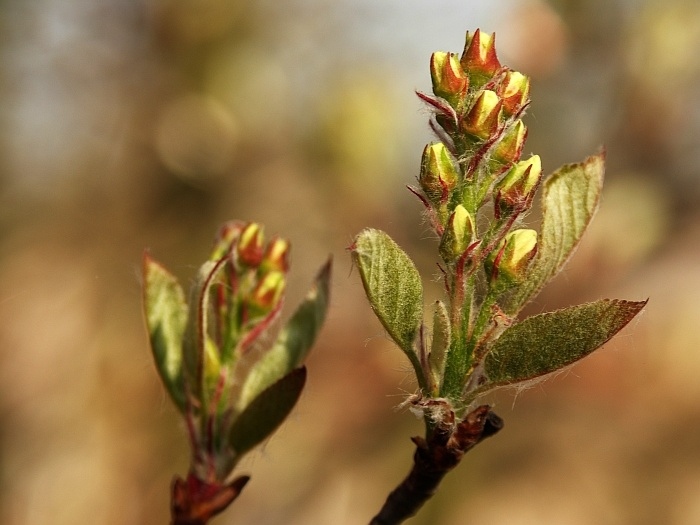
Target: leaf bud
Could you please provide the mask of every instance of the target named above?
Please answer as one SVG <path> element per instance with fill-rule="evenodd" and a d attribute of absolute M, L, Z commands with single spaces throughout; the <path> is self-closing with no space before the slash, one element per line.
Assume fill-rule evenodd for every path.
<path fill-rule="evenodd" d="M 502 67 L 497 57 L 495 47 L 495 34 L 482 33 L 478 28 L 472 36 L 467 31 L 465 46 L 461 59 L 461 64 L 464 70 L 469 74 L 470 80 L 475 87 L 482 87 Z"/>
<path fill-rule="evenodd" d="M 513 166 L 496 186 L 495 191 L 496 214 L 511 212 L 520 208 L 526 204 L 532 193 L 538 185 L 542 175 L 541 161 L 539 155 L 533 155 L 527 160 L 518 162 Z"/>
<path fill-rule="evenodd" d="M 459 169 L 449 152 L 443 143 L 439 142 L 429 144 L 425 147 L 422 158 L 419 182 L 421 187 L 430 201 L 435 204 L 446 202 L 450 192 L 455 188 L 459 180 Z"/>
<path fill-rule="evenodd" d="M 464 206 L 459 204 L 449 218 L 440 242 L 439 250 L 441 255 L 445 261 L 452 261 L 457 259 L 465 252 L 472 242 L 475 236 L 475 229 L 474 220 Z"/>
<path fill-rule="evenodd" d="M 459 59 L 456 54 L 444 52 L 434 52 L 431 57 L 430 66 L 433 89 L 433 93 L 438 97 L 445 99 L 455 108 L 460 105 L 466 95 L 469 85 L 469 79 L 463 69 Z"/>
<path fill-rule="evenodd" d="M 237 246 L 237 252 L 238 260 L 245 265 L 251 267 L 255 267 L 259 266 L 263 258 L 264 238 L 263 227 L 257 223 L 248 223 L 241 232 Z"/>
<path fill-rule="evenodd" d="M 490 277 L 492 283 L 499 282 L 507 285 L 524 281 L 529 264 L 537 251 L 537 231 L 530 229 L 517 229 L 508 233 L 498 246 L 486 259 L 485 264 L 486 272 Z"/>
<path fill-rule="evenodd" d="M 482 140 L 487 140 L 497 131 L 499 124 L 503 102 L 495 92 L 490 90 L 483 90 L 478 97 L 462 122 L 462 130 Z"/>

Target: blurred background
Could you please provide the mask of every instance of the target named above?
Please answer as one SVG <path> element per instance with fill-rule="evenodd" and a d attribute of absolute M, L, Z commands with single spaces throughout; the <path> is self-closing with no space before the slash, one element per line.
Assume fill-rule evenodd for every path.
<path fill-rule="evenodd" d="M 651 300 L 644 313 L 608 345 L 574 368 L 524 392 L 504 391 L 490 397 L 507 428 L 469 454 L 412 524 L 539 525 L 700 524 L 700 99 L 700 4 L 695 0 L 353 0 L 104 0 L 0 0 L 0 522 L 10 525 L 167 524 L 170 479 L 187 471 L 188 453 L 185 434 L 158 381 L 149 350 L 141 312 L 140 259 L 146 248 L 186 283 L 206 256 L 217 226 L 229 219 L 255 220 L 293 241 L 293 262 L 287 312 L 300 300 L 329 251 L 335 258 L 333 302 L 328 321 L 309 362 L 310 380 L 296 411 L 276 435 L 240 467 L 253 478 L 241 497 L 215 524 L 364 524 L 410 467 L 413 446 L 408 437 L 422 432 L 422 422 L 396 407 L 413 388 L 402 353 L 390 344 L 371 312 L 345 249 L 359 230 L 368 225 L 386 230 L 414 257 L 425 276 L 435 275 L 435 243 L 420 215 L 421 205 L 403 186 L 414 183 L 422 147 L 430 138 L 426 112 L 412 91 L 430 91 L 429 55 L 437 50 L 461 52 L 465 30 L 496 31 L 500 61 L 533 77 L 527 153 L 539 153 L 548 172 L 607 146 L 608 174 L 600 212 L 571 264 L 528 309 L 531 314 L 604 297 Z M 426 279 L 428 301 L 440 293 L 436 280 Z"/>

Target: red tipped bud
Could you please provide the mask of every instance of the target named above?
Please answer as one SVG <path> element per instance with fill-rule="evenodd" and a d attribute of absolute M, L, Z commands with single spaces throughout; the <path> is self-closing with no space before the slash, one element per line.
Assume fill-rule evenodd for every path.
<path fill-rule="evenodd" d="M 240 235 L 243 229 L 244 224 L 238 221 L 231 221 L 224 224 L 220 229 L 216 237 L 210 260 L 218 260 L 225 256 L 230 251 L 233 244 Z"/>
<path fill-rule="evenodd" d="M 255 267 L 259 266 L 263 258 L 264 238 L 263 228 L 260 224 L 254 223 L 249 223 L 243 229 L 240 235 L 237 246 L 237 252 L 238 260 L 246 266 Z"/>
<path fill-rule="evenodd" d="M 495 34 L 482 33 L 478 28 L 472 36 L 467 31 L 465 47 L 461 59 L 461 63 L 464 69 L 468 74 L 473 85 L 477 87 L 483 86 L 502 67 L 497 57 L 495 47 Z"/>
<path fill-rule="evenodd" d="M 529 229 L 517 229 L 508 233 L 496 249 L 487 258 L 485 262 L 486 271 L 491 277 L 491 283 L 501 282 L 501 284 L 508 285 L 525 281 L 529 265 L 537 250 L 537 231 Z"/>
<path fill-rule="evenodd" d="M 289 268 L 289 261 L 290 243 L 285 239 L 277 237 L 270 241 L 270 242 L 265 253 L 263 263 L 265 269 L 278 271 L 286 273 Z"/>
<path fill-rule="evenodd" d="M 529 78 L 521 73 L 514 71 L 508 71 L 504 76 L 503 80 L 497 91 L 503 102 L 504 111 L 508 115 L 512 115 L 518 112 L 523 106 L 529 102 L 530 83 Z"/>
<path fill-rule="evenodd" d="M 452 157 L 443 143 L 439 142 L 429 144 L 425 147 L 422 158 L 419 180 L 421 187 L 430 201 L 435 204 L 445 202 L 449 194 L 456 186 L 459 180 L 459 169 Z"/>
<path fill-rule="evenodd" d="M 274 309 L 279 303 L 282 298 L 286 285 L 285 273 L 273 270 L 268 272 L 262 276 L 253 290 L 249 298 L 249 305 L 256 311 L 253 313 L 266 313 Z"/>
<path fill-rule="evenodd" d="M 462 123 L 462 130 L 482 140 L 487 140 L 497 131 L 499 124 L 501 114 L 502 102 L 498 95 L 493 91 L 487 90 L 483 90 L 478 97 Z"/>
<path fill-rule="evenodd" d="M 458 107 L 466 95 L 469 85 L 469 79 L 463 69 L 459 59 L 456 54 L 444 52 L 434 52 L 431 57 L 430 67 L 434 94 L 446 100 L 454 107 Z"/>

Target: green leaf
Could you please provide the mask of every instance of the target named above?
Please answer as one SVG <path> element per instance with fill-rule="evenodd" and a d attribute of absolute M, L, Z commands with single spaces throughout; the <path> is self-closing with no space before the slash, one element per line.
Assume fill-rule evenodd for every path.
<path fill-rule="evenodd" d="M 413 347 L 422 321 L 423 295 L 420 275 L 408 255 L 383 231 L 372 229 L 366 229 L 357 236 L 352 247 L 352 253 L 358 268 L 370 304 L 376 315 L 393 340 L 408 355 L 415 367 L 416 356 Z"/>
<path fill-rule="evenodd" d="M 484 371 L 488 382 L 481 390 L 523 382 L 556 371 L 573 363 L 594 351 L 610 339 L 629 322 L 645 305 L 647 301 L 637 302 L 617 300 L 603 300 L 530 317 L 506 330 L 494 344 L 484 361 Z"/>
<path fill-rule="evenodd" d="M 528 271 L 528 278 L 512 295 L 503 307 L 505 312 L 513 316 L 535 295 L 539 292 L 548 281 L 558 273 L 574 251 L 596 211 L 602 189 L 604 174 L 604 153 L 589 157 L 582 163 L 563 165 L 545 181 L 542 206 L 543 218 L 538 251 Z"/>
<path fill-rule="evenodd" d="M 147 254 L 143 257 L 144 295 L 143 299 L 146 321 L 152 350 L 158 371 L 167 390 L 178 408 L 184 412 L 185 408 L 185 396 L 182 369 L 183 352 L 182 347 L 184 334 L 187 322 L 188 310 L 184 292 L 174 276 Z"/>
<path fill-rule="evenodd" d="M 274 344 L 249 371 L 237 403 L 239 410 L 243 410 L 250 401 L 276 381 L 301 365 L 312 347 L 325 319 L 329 304 L 331 265 L 330 258 L 319 272 L 312 287 L 299 307 L 281 331 Z"/>
<path fill-rule="evenodd" d="M 298 400 L 306 381 L 306 368 L 302 367 L 294 370 L 266 389 L 255 398 L 235 420 L 230 430 L 229 441 L 237 456 L 244 454 L 263 441 L 275 431 L 292 410 Z"/>

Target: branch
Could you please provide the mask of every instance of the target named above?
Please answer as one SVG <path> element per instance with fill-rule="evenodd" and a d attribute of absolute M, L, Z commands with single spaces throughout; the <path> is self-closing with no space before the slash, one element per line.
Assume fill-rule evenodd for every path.
<path fill-rule="evenodd" d="M 482 405 L 470 413 L 453 429 L 438 429 L 427 439 L 416 437 L 411 439 L 416 445 L 413 468 L 405 479 L 391 492 L 379 513 L 371 520 L 370 525 L 397 525 L 414 515 L 434 494 L 443 477 L 459 464 L 464 454 L 484 439 L 497 433 L 503 426 L 503 420 L 492 411 L 488 405 Z"/>

